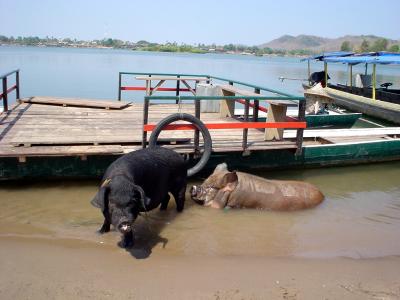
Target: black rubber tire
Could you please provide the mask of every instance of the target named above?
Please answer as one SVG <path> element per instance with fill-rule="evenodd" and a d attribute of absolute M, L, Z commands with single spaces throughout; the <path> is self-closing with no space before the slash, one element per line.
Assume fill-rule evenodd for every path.
<path fill-rule="evenodd" d="M 149 148 L 157 146 L 157 140 L 159 135 L 164 127 L 176 121 L 180 120 L 189 122 L 195 126 L 201 133 L 203 137 L 204 143 L 204 151 L 201 158 L 196 165 L 189 169 L 187 173 L 188 177 L 190 177 L 196 174 L 205 167 L 211 155 L 212 149 L 212 140 L 209 132 L 204 123 L 194 116 L 186 113 L 177 113 L 169 116 L 165 118 L 160 121 L 152 132 L 149 141 Z"/>

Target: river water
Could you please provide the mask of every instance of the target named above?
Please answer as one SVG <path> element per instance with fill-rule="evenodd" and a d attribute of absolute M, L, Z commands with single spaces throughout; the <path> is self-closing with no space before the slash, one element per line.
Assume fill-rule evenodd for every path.
<path fill-rule="evenodd" d="M 400 188 L 399 184 L 400 162 L 364 166 L 262 173 L 258 175 L 274 179 L 292 179 L 309 181 L 319 187 L 326 196 L 325 201 L 316 208 L 295 212 L 271 212 L 252 210 L 217 210 L 196 205 L 187 194 L 185 211 L 179 214 L 175 212 L 174 202 L 170 201 L 168 212 L 152 211 L 147 218 L 140 216 L 136 223 L 136 237 L 135 256 L 146 257 L 153 251 L 164 254 L 191 256 L 230 255 L 325 257 L 335 257 L 340 256 L 360 258 L 400 255 Z M 101 212 L 90 205 L 90 201 L 97 191 L 97 181 L 62 181 L 57 182 L 15 183 L 1 183 L 0 191 L 0 237 L 35 238 L 50 240 L 72 240 L 78 243 L 83 241 L 106 247 L 115 247 L 120 235 L 114 232 L 100 236 L 94 233 L 102 224 Z M 190 181 L 189 185 L 198 183 L 200 179 Z"/>
<path fill-rule="evenodd" d="M 146 257 L 153 252 L 186 256 L 197 255 L 201 256 L 228 255 L 326 257 L 377 257 L 400 254 L 400 162 L 335 168 L 265 172 L 257 174 L 272 179 L 306 180 L 318 186 L 326 196 L 325 202 L 313 209 L 290 213 L 241 210 L 219 211 L 195 205 L 187 196 L 186 208 L 182 214 L 176 214 L 172 200 L 167 212 L 151 211 L 147 219 L 139 218 L 136 228 L 136 245 L 133 251 L 137 257 Z M 301 90 L 297 81 L 287 81 L 283 84 L 278 80 L 278 76 L 302 78 L 306 76 L 306 65 L 295 58 L 265 58 L 214 54 L 208 55 L 150 53 L 102 49 L 68 49 L 0 47 L 0 74 L 14 68 L 21 68 L 21 96 L 42 95 L 107 99 L 116 99 L 119 71 L 200 73 L 226 77 L 299 94 Z M 51 240 L 70 240 L 78 243 L 85 242 L 105 247 L 115 247 L 119 237 L 115 231 L 99 237 L 95 232 L 103 222 L 100 211 L 90 206 L 89 202 L 96 192 L 99 181 L 58 181 L 54 182 L 36 182 L 0 183 L 0 237 L 31 238 Z M 377 81 L 391 81 L 399 86 L 399 78 L 392 67 L 379 67 L 382 75 Z M 335 80 L 346 80 L 346 69 L 340 65 L 331 66 L 330 76 Z M 124 99 L 142 100 L 141 94 L 125 94 Z M 314 71 L 322 69 L 321 64 L 313 64 Z M 190 185 L 199 183 L 201 179 L 191 180 Z"/>

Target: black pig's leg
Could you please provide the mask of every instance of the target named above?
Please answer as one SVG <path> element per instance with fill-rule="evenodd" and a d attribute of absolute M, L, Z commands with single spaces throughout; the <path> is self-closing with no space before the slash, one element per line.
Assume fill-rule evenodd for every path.
<path fill-rule="evenodd" d="M 102 226 L 98 231 L 99 234 L 102 234 L 110 231 L 110 224 L 111 226 L 110 217 L 108 211 L 104 212 L 103 213 L 104 217 L 104 221 Z"/>
<path fill-rule="evenodd" d="M 165 210 L 167 209 L 170 198 L 170 196 L 168 193 L 164 199 L 163 199 L 161 203 L 160 210 Z"/>
<path fill-rule="evenodd" d="M 186 186 L 186 182 L 183 186 L 181 185 L 174 191 L 172 191 L 172 193 L 175 199 L 176 203 L 176 208 L 178 212 L 181 212 L 184 208 L 185 196 Z"/>
<path fill-rule="evenodd" d="M 118 244 L 121 248 L 131 248 L 133 246 L 134 242 L 133 236 L 133 232 L 130 232 L 123 234 L 122 239 Z"/>

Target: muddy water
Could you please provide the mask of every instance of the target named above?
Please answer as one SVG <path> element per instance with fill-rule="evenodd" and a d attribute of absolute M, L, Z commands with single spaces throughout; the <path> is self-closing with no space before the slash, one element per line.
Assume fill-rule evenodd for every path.
<path fill-rule="evenodd" d="M 136 229 L 136 244 L 131 253 L 137 257 L 146 257 L 159 254 L 187 256 L 251 255 L 256 256 L 355 257 L 376 257 L 400 254 L 400 162 L 364 166 L 262 173 L 258 174 L 271 179 L 283 179 L 306 180 L 318 186 L 326 196 L 326 200 L 318 208 L 296 212 L 270 212 L 251 210 L 215 210 L 198 206 L 187 197 L 186 207 L 184 213 L 176 214 L 172 200 L 167 212 L 151 211 L 147 217 L 138 218 Z M 0 237 L 13 237 L 27 239 L 66 240 L 73 248 L 88 244 L 115 248 L 120 236 L 115 231 L 101 236 L 94 233 L 100 227 L 102 220 L 100 211 L 89 204 L 97 189 L 97 181 L 31 183 L 0 183 Z M 189 183 L 198 183 L 198 179 Z"/>

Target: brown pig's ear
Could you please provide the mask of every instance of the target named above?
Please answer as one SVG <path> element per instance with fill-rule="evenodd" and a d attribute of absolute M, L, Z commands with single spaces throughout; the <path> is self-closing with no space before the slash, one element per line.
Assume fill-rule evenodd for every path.
<path fill-rule="evenodd" d="M 238 177 L 235 171 L 231 172 L 230 172 L 224 175 L 222 182 L 222 185 L 225 186 L 229 184 L 229 183 L 233 183 L 238 181 Z"/>

